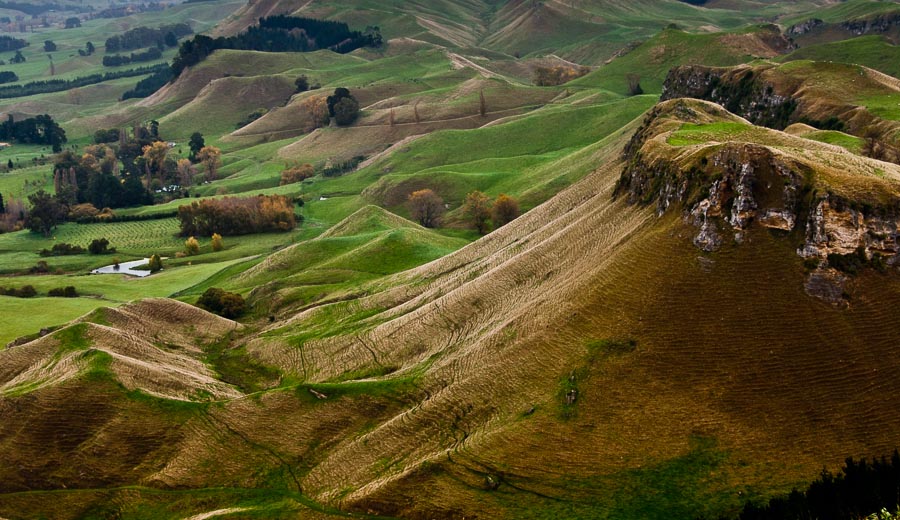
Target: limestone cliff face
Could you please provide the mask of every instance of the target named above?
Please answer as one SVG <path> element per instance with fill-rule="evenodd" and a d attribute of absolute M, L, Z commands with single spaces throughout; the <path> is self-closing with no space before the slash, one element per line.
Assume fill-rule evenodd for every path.
<path fill-rule="evenodd" d="M 693 244 L 705 251 L 716 251 L 727 239 L 742 242 L 745 232 L 754 224 L 773 229 L 793 231 L 797 223 L 804 178 L 800 167 L 763 146 L 741 143 L 728 143 L 705 155 L 685 172 L 682 165 L 640 152 L 632 156 L 620 179 L 619 191 L 626 194 L 630 202 L 656 203 L 657 213 L 661 215 L 671 207 L 681 207 L 686 221 L 698 229 Z"/>
<path fill-rule="evenodd" d="M 687 97 L 712 101 L 755 124 L 772 128 L 783 129 L 792 122 L 792 117 L 797 107 L 792 90 L 779 91 L 776 87 L 762 77 L 761 72 L 767 70 L 767 67 L 753 67 L 719 68 L 695 65 L 671 68 L 664 83 L 661 99 L 666 100 Z"/>
<path fill-rule="evenodd" d="M 703 251 L 713 252 L 728 244 L 741 244 L 752 226 L 784 231 L 786 238 L 799 242 L 797 254 L 808 260 L 813 271 L 806 282 L 808 292 L 827 301 L 843 304 L 845 276 L 834 268 L 843 256 L 853 255 L 869 265 L 900 266 L 900 197 L 887 197 L 881 204 L 872 204 L 871 199 L 856 201 L 828 192 L 815 183 L 817 165 L 773 147 L 745 142 L 714 143 L 689 149 L 667 145 L 668 128 L 677 128 L 679 120 L 690 122 L 702 110 L 711 111 L 705 115 L 715 115 L 711 105 L 685 100 L 674 100 L 658 105 L 649 115 L 623 152 L 626 162 L 617 187 L 616 196 L 625 196 L 630 203 L 654 204 L 658 216 L 672 210 L 681 211 L 684 221 L 695 228 L 693 244 Z"/>
<path fill-rule="evenodd" d="M 862 248 L 869 258 L 878 255 L 884 258 L 887 265 L 900 265 L 900 231 L 900 212 L 895 208 L 852 207 L 848 201 L 829 195 L 825 195 L 814 201 L 806 223 L 805 233 L 806 241 L 798 251 L 801 257 L 827 259 L 829 254 L 850 255 Z"/>
<path fill-rule="evenodd" d="M 844 32 L 848 36 L 858 36 L 870 34 L 882 34 L 895 32 L 900 25 L 900 14 L 889 13 L 870 17 L 845 21 L 838 23 L 827 23 L 817 18 L 812 18 L 800 23 L 793 25 L 786 30 L 785 35 L 791 38 L 800 38 L 807 35 L 829 31 L 839 34 Z"/>

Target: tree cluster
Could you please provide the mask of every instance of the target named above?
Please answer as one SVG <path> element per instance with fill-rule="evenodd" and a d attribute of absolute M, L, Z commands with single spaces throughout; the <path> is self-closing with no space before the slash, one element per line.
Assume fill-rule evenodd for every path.
<path fill-rule="evenodd" d="M 479 191 L 468 193 L 462 208 L 463 213 L 469 220 L 473 228 L 477 230 L 479 234 L 484 234 L 489 230 L 488 220 L 492 221 L 494 228 L 499 228 L 517 218 L 520 214 L 519 202 L 514 198 L 505 194 L 501 194 L 492 202 L 486 195 Z"/>
<path fill-rule="evenodd" d="M 285 169 L 281 173 L 280 185 L 285 185 L 300 182 L 306 179 L 313 177 L 315 173 L 313 166 L 309 164 L 305 164 L 301 165 L 295 165 Z"/>
<path fill-rule="evenodd" d="M 67 286 L 63 287 L 55 288 L 49 290 L 47 294 L 48 297 L 56 297 L 73 298 L 77 298 L 79 294 L 74 286 Z"/>
<path fill-rule="evenodd" d="M 32 285 L 25 285 L 19 288 L 10 287 L 6 287 L 0 286 L 0 295 L 5 296 L 15 297 L 22 298 L 31 298 L 36 296 L 37 292 Z"/>
<path fill-rule="evenodd" d="M 147 97 L 153 94 L 169 82 L 174 76 L 170 67 L 165 64 L 154 66 L 159 67 L 152 75 L 139 81 L 134 88 L 123 93 L 122 100 Z"/>
<path fill-rule="evenodd" d="M 103 57 L 102 64 L 109 67 L 126 65 L 135 62 L 140 62 L 151 61 L 159 59 L 162 57 L 162 51 L 156 47 L 151 47 L 144 51 L 136 53 L 133 52 L 128 55 L 107 55 Z"/>
<path fill-rule="evenodd" d="M 0 1 L 0 9 L 5 9 L 19 11 L 31 16 L 37 16 L 52 10 L 60 11 L 65 8 L 59 4 L 51 3 L 42 3 L 18 1 Z"/>
<path fill-rule="evenodd" d="M 26 217 L 25 222 L 26 227 L 33 232 L 37 233 L 41 233 L 45 236 L 50 236 L 52 231 L 57 225 L 65 220 L 67 209 L 65 205 L 59 202 L 57 198 L 49 194 L 42 189 L 36 193 L 28 196 L 28 198 L 31 208 Z"/>
<path fill-rule="evenodd" d="M 229 319 L 235 319 L 244 313 L 245 309 L 245 302 L 242 296 L 236 293 L 227 292 L 218 288 L 208 288 L 200 297 L 197 302 L 197 306 L 203 309 Z"/>
<path fill-rule="evenodd" d="M 536 66 L 533 71 L 533 83 L 538 86 L 554 86 L 561 85 L 585 75 L 590 72 L 590 68 L 586 67 L 560 66 Z"/>
<path fill-rule="evenodd" d="M 83 254 L 86 251 L 84 247 L 66 243 L 58 243 L 53 245 L 52 249 L 42 249 L 38 254 L 43 257 L 56 256 L 67 256 Z"/>
<path fill-rule="evenodd" d="M 98 18 L 119 18 L 133 15 L 136 12 L 140 13 L 147 12 L 161 11 L 166 8 L 165 4 L 158 2 L 151 2 L 138 4 L 132 3 L 128 3 L 128 5 L 120 7 L 109 7 L 98 12 L 95 16 Z"/>
<path fill-rule="evenodd" d="M 12 140 L 25 144 L 40 144 L 52 146 L 54 152 L 59 152 L 62 146 L 67 140 L 65 132 L 49 115 L 45 114 L 36 117 L 24 119 L 20 121 L 14 121 L 12 115 L 8 116 L 7 120 L 0 125 L 0 140 Z"/>
<path fill-rule="evenodd" d="M 380 34 L 376 32 L 365 34 L 358 31 L 351 31 L 346 23 L 280 15 L 259 19 L 259 25 L 251 27 L 236 36 L 213 38 L 201 34 L 182 43 L 178 54 L 173 61 L 172 68 L 176 77 L 186 68 L 201 62 L 214 51 L 220 49 L 252 50 L 270 52 L 306 52 L 324 49 L 329 49 L 339 53 L 347 53 L 364 46 L 380 46 L 382 42 Z"/>
<path fill-rule="evenodd" d="M 105 49 L 108 54 L 125 50 L 132 50 L 152 46 L 161 49 L 167 46 L 174 47 L 177 43 L 177 39 L 194 33 L 189 24 L 184 23 L 165 25 L 155 29 L 147 27 L 138 27 L 131 29 L 120 35 L 112 36 L 105 41 Z M 175 37 L 174 41 L 167 35 L 171 33 Z"/>
<path fill-rule="evenodd" d="M 335 122 L 340 126 L 346 126 L 352 124 L 358 117 L 360 106 L 358 102 L 348 89 L 341 87 L 335 89 L 334 93 L 326 98 L 326 101 L 330 116 L 335 118 Z"/>
<path fill-rule="evenodd" d="M 69 79 L 57 79 L 36 81 L 18 85 L 0 86 L 0 98 L 13 98 L 48 93 L 65 91 L 85 86 L 121 78 L 139 76 L 169 70 L 168 64 L 159 64 L 153 66 L 149 66 L 90 75 Z"/>
<path fill-rule="evenodd" d="M 870 463 L 865 460 L 855 461 L 851 458 L 846 459 L 844 467 L 835 475 L 824 469 L 819 478 L 804 491 L 795 490 L 786 497 L 776 498 L 763 505 L 747 504 L 737 518 L 741 520 L 789 520 L 801 519 L 840 520 L 852 518 L 869 518 L 883 509 L 897 511 L 900 494 L 900 454 L 895 450 L 890 460 L 883 457 Z"/>
<path fill-rule="evenodd" d="M 23 48 L 29 45 L 27 41 L 22 39 L 15 38 L 8 36 L 0 36 L 0 52 L 6 52 L 18 50 Z"/>
<path fill-rule="evenodd" d="M 104 238 L 97 239 L 93 239 L 88 247 L 89 252 L 94 255 L 107 254 L 115 253 L 116 249 L 114 248 L 110 248 L 110 243 L 108 239 Z"/>
<path fill-rule="evenodd" d="M 18 76 L 12 71 L 0 71 L 0 84 L 14 82 L 19 80 Z"/>
<path fill-rule="evenodd" d="M 226 197 L 219 199 L 206 199 L 178 207 L 181 236 L 210 236 L 215 233 L 225 236 L 249 234 L 272 231 L 287 231 L 296 227 L 296 218 L 293 211 L 293 205 L 289 198 L 279 195 L 261 195 L 248 197 Z"/>

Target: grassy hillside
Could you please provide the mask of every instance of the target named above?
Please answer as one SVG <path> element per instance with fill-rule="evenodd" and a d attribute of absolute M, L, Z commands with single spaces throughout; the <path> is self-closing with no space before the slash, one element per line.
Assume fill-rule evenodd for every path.
<path fill-rule="evenodd" d="M 788 51 L 789 43 L 772 23 L 819 17 L 833 23 L 893 10 L 894 3 L 713 0 L 700 7 L 677 1 L 397 1 L 213 0 L 112 20 L 88 20 L 81 29 L 31 34 L 24 77 L 44 74 L 38 44 L 55 34 L 61 49 L 53 59 L 61 77 L 98 70 L 100 55 L 79 61 L 75 48 L 133 26 L 192 20 L 196 29 L 232 35 L 256 18 L 284 12 L 347 21 L 355 30 L 378 24 L 388 44 L 347 54 L 219 50 L 145 100 L 114 101 L 137 77 L 60 93 L 0 102 L 0 111 L 24 115 L 48 112 L 62 123 L 79 155 L 95 130 L 159 121 L 161 138 L 176 143 L 169 158 L 186 156 L 188 136 L 197 131 L 224 153 L 218 179 L 189 186 L 189 197 L 115 210 L 118 215 L 167 215 L 189 202 L 228 195 L 282 194 L 301 202 L 296 230 L 225 237 L 222 252 L 201 236 L 199 254 L 186 257 L 177 219 L 59 225 L 48 238 L 26 230 L 0 234 L 0 287 L 35 287 L 35 299 L 0 296 L 0 345 L 27 334 L 34 340 L 0 351 L 0 518 L 337 518 L 717 518 L 801 486 L 850 457 L 888 454 L 896 447 L 898 395 L 896 310 L 900 304 L 900 165 L 871 158 L 871 128 L 895 140 L 900 123 L 900 86 L 889 41 L 872 35 Z M 677 99 L 658 103 L 664 78 L 675 65 L 737 66 L 733 69 L 686 68 L 674 80 L 712 81 L 750 110 L 790 96 L 797 102 L 781 131 L 759 127 L 711 102 Z M 0 172 L 0 194 L 20 198 L 53 185 L 47 148 L 18 144 L 0 152 L 0 166 L 12 157 L 15 169 Z M 472 190 L 516 197 L 524 215 L 480 237 L 461 206 Z M 303 103 L 348 87 L 362 108 L 354 124 L 313 129 Z M 249 310 L 234 322 L 192 306 L 211 287 L 245 297 Z M 426 187 L 442 197 L 446 212 L 437 229 L 412 222 L 406 197 Z M 163 271 L 146 278 L 86 274 L 93 268 L 152 254 L 165 256 Z M 593 65 L 592 72 L 565 85 L 533 86 L 534 66 Z M 64 242 L 83 246 L 104 236 L 117 253 L 40 258 L 37 251 Z M 310 162 L 314 176 L 281 186 L 282 169 Z M 78 298 L 49 298 L 48 290 L 74 285 Z M 302 74 L 321 88 L 296 93 L 293 81 Z M 627 75 L 637 75 L 646 94 L 630 95 Z M 351 158 L 362 162 L 344 172 L 325 168 Z M 267 113 L 241 129 L 237 124 L 259 108 Z M 50 273 L 28 272 L 40 259 L 49 262 Z"/>
<path fill-rule="evenodd" d="M 832 61 L 862 65 L 896 77 L 900 76 L 900 68 L 897 64 L 900 57 L 900 48 L 878 35 L 872 35 L 836 42 L 810 46 L 799 49 L 787 55 L 776 58 L 777 61 L 785 62 L 795 60 Z"/>
<path fill-rule="evenodd" d="M 667 73 L 673 66 L 689 64 L 703 64 L 715 66 L 726 66 L 749 62 L 759 58 L 772 58 L 787 49 L 787 43 L 775 26 L 761 26 L 734 33 L 691 33 L 676 29 L 666 29 L 629 52 L 602 66 L 594 72 L 573 82 L 571 85 L 597 87 L 621 94 L 628 94 L 628 75 L 635 74 L 640 80 L 641 87 L 648 93 L 659 93 Z"/>

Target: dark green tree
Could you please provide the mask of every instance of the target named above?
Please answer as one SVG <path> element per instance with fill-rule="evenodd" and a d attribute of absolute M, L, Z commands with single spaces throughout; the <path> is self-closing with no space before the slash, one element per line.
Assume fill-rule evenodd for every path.
<path fill-rule="evenodd" d="M 52 231 L 64 217 L 65 213 L 65 207 L 53 196 L 43 190 L 36 192 L 28 197 L 31 207 L 26 221 L 26 225 L 32 232 L 45 234 L 44 235 L 49 237 Z"/>
<path fill-rule="evenodd" d="M 21 64 L 19 63 L 23 63 L 27 60 L 26 59 L 22 54 L 20 50 L 16 50 L 16 52 L 14 56 L 10 59 L 10 63 Z"/>
<path fill-rule="evenodd" d="M 205 147 L 205 141 L 201 133 L 195 131 L 190 137 L 189 143 L 190 151 L 189 157 L 192 162 L 197 162 L 197 156 L 201 150 Z"/>
<path fill-rule="evenodd" d="M 79 18 L 77 17 L 70 17 L 65 20 L 65 28 L 68 29 L 74 28 L 81 27 L 81 22 Z"/>
<path fill-rule="evenodd" d="M 2 214 L 6 212 L 5 210 L 5 206 L 2 194 L 0 194 L 0 214 Z"/>
<path fill-rule="evenodd" d="M 334 90 L 333 95 L 327 97 L 326 100 L 330 116 L 334 117 L 335 115 L 334 107 L 340 100 L 348 97 L 352 97 L 349 90 L 343 87 L 339 87 Z"/>
<path fill-rule="evenodd" d="M 48 40 L 44 41 L 44 48 L 45 52 L 53 52 L 57 50 L 57 45 L 51 40 Z"/>
<path fill-rule="evenodd" d="M 197 301 L 197 306 L 208 311 L 230 319 L 236 318 L 244 312 L 245 308 L 245 304 L 244 300 L 239 294 L 228 292 L 218 288 L 208 288 Z"/>
<path fill-rule="evenodd" d="M 346 126 L 351 124 L 358 118 L 359 112 L 359 104 L 355 98 L 351 96 L 340 99 L 334 106 L 334 115 L 336 123 L 340 126 Z"/>
<path fill-rule="evenodd" d="M 304 92 L 309 90 L 309 84 L 307 76 L 301 75 L 295 80 L 296 92 Z"/>

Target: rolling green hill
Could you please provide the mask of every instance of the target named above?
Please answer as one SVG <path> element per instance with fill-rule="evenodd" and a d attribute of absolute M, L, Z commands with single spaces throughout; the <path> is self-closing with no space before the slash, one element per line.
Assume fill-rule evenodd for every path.
<path fill-rule="evenodd" d="M 147 98 L 117 101 L 139 78 L 121 79 L 63 92 L 0 101 L 0 111 L 18 118 L 47 112 L 61 123 L 77 156 L 98 130 L 158 122 L 171 167 L 188 154 L 188 139 L 196 131 L 223 153 L 217 179 L 207 180 L 201 163 L 191 185 L 154 193 L 157 204 L 113 209 L 118 217 L 150 220 L 60 224 L 47 236 L 22 229 L 0 234 L 0 288 L 35 288 L 33 299 L 0 295 L 0 518 L 567 518 L 577 519 L 734 518 L 745 504 L 785 495 L 852 458 L 888 455 L 898 447 L 897 319 L 900 302 L 900 70 L 894 64 L 893 2 L 711 0 L 699 6 L 679 1 L 527 1 L 211 0 L 110 19 L 85 17 L 81 28 L 34 27 L 20 83 L 46 74 L 43 39 L 57 40 L 56 73 L 67 78 L 99 71 L 101 56 L 79 57 L 83 44 L 134 27 L 185 21 L 214 36 L 236 34 L 264 16 L 282 13 L 344 21 L 353 29 L 380 28 L 386 44 L 345 54 L 218 50 Z M 200 236 L 198 254 L 188 255 L 175 213 L 181 205 L 227 196 L 287 195 L 300 224 L 293 230 L 225 237 L 222 251 Z M 54 185 L 50 149 L 16 142 L 0 152 L 0 193 L 9 204 Z M 493 201 L 503 193 L 516 199 L 523 215 L 480 235 L 463 203 L 476 189 Z M 314 124 L 310 108 L 342 86 L 360 103 L 359 117 L 347 125 Z M 154 254 L 163 255 L 163 271 L 144 278 L 88 274 L 93 268 Z M 232 321 L 195 306 L 211 287 L 237 293 L 247 310 Z M 422 188 L 439 195 L 444 215 L 432 229 L 413 221 L 407 198 Z M 42 257 L 38 252 L 63 242 L 83 246 L 103 236 L 116 253 Z M 579 78 L 557 85 L 535 86 L 538 67 L 566 69 Z M 282 171 L 309 163 L 312 176 L 284 184 Z M 49 291 L 72 286 L 75 298 L 49 297 Z M 299 93 L 294 81 L 303 74 L 314 88 Z"/>

